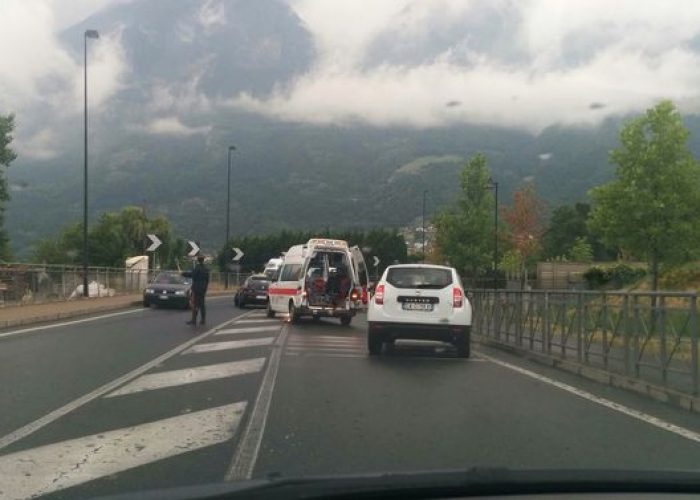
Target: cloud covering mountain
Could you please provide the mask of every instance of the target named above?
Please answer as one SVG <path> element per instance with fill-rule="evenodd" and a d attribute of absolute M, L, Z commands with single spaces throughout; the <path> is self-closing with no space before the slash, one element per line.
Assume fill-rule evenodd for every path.
<path fill-rule="evenodd" d="M 327 203 L 359 203 L 357 219 L 366 224 L 404 223 L 413 216 L 413 190 L 428 182 L 437 191 L 434 206 L 446 202 L 454 191 L 453 176 L 459 164 L 427 166 L 408 176 L 395 174 L 405 165 L 447 155 L 463 158 L 484 149 L 507 188 L 531 178 L 551 201 L 584 197 L 587 187 L 610 176 L 606 150 L 613 146 L 619 119 L 641 111 L 663 98 L 673 99 L 693 124 L 700 105 L 700 3 L 694 1 L 510 0 L 378 0 L 350 2 L 342 0 L 4 0 L 0 4 L 0 112 L 18 115 L 14 145 L 20 157 L 10 171 L 15 193 L 8 212 L 8 226 L 21 247 L 76 218 L 80 210 L 80 166 L 82 159 L 83 31 L 97 28 L 101 39 L 88 41 L 93 209 L 95 213 L 127 203 L 145 203 L 175 219 L 184 231 L 202 230 L 213 242 L 217 237 L 222 193 L 194 196 L 191 191 L 207 191 L 216 182 L 229 142 L 238 145 L 237 172 L 248 188 L 236 185 L 236 230 L 247 232 L 274 230 L 299 223 L 290 214 L 308 224 L 354 223 Z M 263 212 L 249 194 L 257 189 L 280 192 Z M 203 226 L 190 220 L 193 206 L 213 219 Z M 36 205 L 47 215 L 32 222 L 25 212 Z M 158 184 L 169 178 L 168 190 Z"/>

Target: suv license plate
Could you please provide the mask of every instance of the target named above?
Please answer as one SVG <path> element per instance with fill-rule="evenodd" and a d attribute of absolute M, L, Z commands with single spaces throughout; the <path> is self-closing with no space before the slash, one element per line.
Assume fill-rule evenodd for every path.
<path fill-rule="evenodd" d="M 425 303 L 416 303 L 404 302 L 401 307 L 405 310 L 420 311 L 433 311 L 433 304 Z"/>
<path fill-rule="evenodd" d="M 265 295 L 258 295 L 257 294 L 256 299 L 261 300 L 263 300 L 267 298 Z"/>

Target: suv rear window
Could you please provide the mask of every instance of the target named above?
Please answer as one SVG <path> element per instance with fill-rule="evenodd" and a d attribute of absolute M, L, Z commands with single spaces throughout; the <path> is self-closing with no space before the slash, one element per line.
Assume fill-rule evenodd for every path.
<path fill-rule="evenodd" d="M 447 287 L 453 283 L 451 270 L 447 269 L 412 267 L 403 267 L 399 268 L 393 268 L 388 270 L 386 281 L 393 286 L 399 288 L 441 289 Z"/>

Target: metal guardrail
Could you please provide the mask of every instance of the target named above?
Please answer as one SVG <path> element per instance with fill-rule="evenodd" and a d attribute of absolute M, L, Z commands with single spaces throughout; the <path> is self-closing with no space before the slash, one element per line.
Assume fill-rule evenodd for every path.
<path fill-rule="evenodd" d="M 13 264 L 9 265 L 0 265 L 0 306 L 37 303 L 42 302 L 68 300 L 79 297 L 82 293 L 83 271 L 81 266 L 40 265 L 26 264 Z M 122 268 L 100 267 L 89 267 L 88 272 L 88 288 L 91 297 L 121 295 L 141 292 L 160 270 L 137 270 Z M 210 270 L 210 282 L 213 288 L 223 287 L 226 280 L 225 274 L 215 270 Z M 243 283 L 250 274 L 232 272 L 228 275 L 230 287 L 235 287 Z"/>
<path fill-rule="evenodd" d="M 700 386 L 698 334 L 698 297 L 696 293 L 643 292 L 545 291 L 474 290 L 470 291 L 474 314 L 474 333 L 523 349 L 573 361 L 663 386 L 686 394 L 699 395 Z"/>

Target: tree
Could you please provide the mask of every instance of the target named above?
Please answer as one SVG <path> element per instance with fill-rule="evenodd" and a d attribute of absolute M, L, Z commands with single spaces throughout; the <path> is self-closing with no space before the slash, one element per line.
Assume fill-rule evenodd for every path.
<path fill-rule="evenodd" d="M 95 266 L 122 267 L 128 257 L 144 254 L 149 242 L 146 234 L 153 233 L 163 242 L 158 251 L 158 261 L 161 268 L 171 268 L 178 265 L 178 259 L 184 255 L 184 242 L 176 238 L 169 221 L 161 216 L 149 220 L 141 207 L 129 206 L 118 212 L 110 212 L 102 214 L 95 225 L 89 229 L 88 239 L 89 245 L 90 264 Z M 63 229 L 56 238 L 42 240 L 37 244 L 34 254 L 34 261 L 50 264 L 77 264 L 82 262 L 82 224 L 73 224 Z"/>
<path fill-rule="evenodd" d="M 12 132 L 14 128 L 14 115 L 11 114 L 6 116 L 0 115 L 0 259 L 7 260 L 11 259 L 11 254 L 8 236 L 4 228 L 4 219 L 5 205 L 10 197 L 5 171 L 16 158 L 16 154 L 9 146 L 12 141 Z"/>
<path fill-rule="evenodd" d="M 461 272 L 466 272 L 474 279 L 492 266 L 492 237 L 494 229 L 491 217 L 494 205 L 493 195 L 487 190 L 489 172 L 486 156 L 480 153 L 469 160 L 460 174 L 461 195 L 456 204 L 439 213 L 433 220 L 436 230 L 436 254 L 440 255 Z"/>
<path fill-rule="evenodd" d="M 598 237 L 590 232 L 587 223 L 591 209 L 590 205 L 585 203 L 576 203 L 572 205 L 562 205 L 553 210 L 550 218 L 548 227 L 543 236 L 542 245 L 542 256 L 546 259 L 556 259 L 568 255 L 577 244 L 577 240 L 582 239 L 589 244 L 593 253 L 592 259 L 599 261 L 614 259 L 617 254 L 616 250 L 607 248 Z"/>
<path fill-rule="evenodd" d="M 544 202 L 538 198 L 533 184 L 529 183 L 516 191 L 513 196 L 513 206 L 502 210 L 504 220 L 508 229 L 506 238 L 514 254 L 518 259 L 520 266 L 519 274 L 523 284 L 527 276 L 527 270 L 541 250 L 542 237 L 544 233 L 544 217 L 545 207 Z"/>
<path fill-rule="evenodd" d="M 649 263 L 653 290 L 658 289 L 659 268 L 663 264 L 673 265 L 690 260 L 696 254 L 700 239 L 700 167 L 688 149 L 687 142 L 689 133 L 683 124 L 680 114 L 670 101 L 662 101 L 643 115 L 628 122 L 620 133 L 620 147 L 611 153 L 611 161 L 616 165 L 615 180 L 591 190 L 590 195 L 595 204 L 589 221 L 590 229 L 601 236 L 605 243 L 618 246 Z"/>
<path fill-rule="evenodd" d="M 568 259 L 574 262 L 593 262 L 593 251 L 592 247 L 584 237 L 578 237 L 573 244 L 566 255 L 567 255 Z"/>

